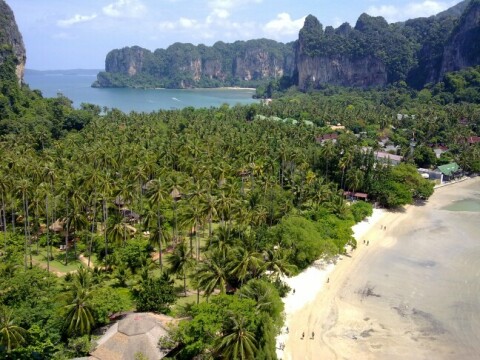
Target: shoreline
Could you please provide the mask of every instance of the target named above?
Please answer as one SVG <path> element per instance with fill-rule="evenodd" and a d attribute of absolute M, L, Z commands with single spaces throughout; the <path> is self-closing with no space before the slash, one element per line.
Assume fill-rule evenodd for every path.
<path fill-rule="evenodd" d="M 367 265 L 380 252 L 394 246 L 397 242 L 398 234 L 406 228 L 400 225 L 417 220 L 416 216 L 421 213 L 422 206 L 407 205 L 403 210 L 397 211 L 375 210 L 371 217 L 353 226 L 354 236 L 357 241 L 357 249 L 350 252 L 351 256 L 340 257 L 336 265 L 331 264 L 318 270 L 318 264 L 313 265 L 294 278 L 286 279 L 287 284 L 293 283 L 301 289 L 305 288 L 308 296 L 297 290 L 295 294 L 290 293 L 283 299 L 285 306 L 285 324 L 277 338 L 277 357 L 284 360 L 299 359 L 334 358 L 360 358 L 369 354 L 366 358 L 377 358 L 371 354 L 373 350 L 362 349 L 363 353 L 358 353 L 346 346 L 341 347 L 341 353 L 350 355 L 345 357 L 339 354 L 330 341 L 332 329 L 338 330 L 333 326 L 344 325 L 358 318 L 362 309 L 354 306 L 344 300 L 345 292 L 351 297 L 351 290 L 348 294 L 345 288 L 349 285 L 350 277 L 354 277 L 361 267 Z M 439 201 L 440 193 L 447 195 L 451 193 L 455 195 L 457 187 L 465 187 L 472 183 L 480 182 L 480 178 L 470 178 L 436 189 L 432 197 L 438 196 L 432 200 L 430 205 L 434 208 Z M 341 339 L 356 340 L 357 336 L 352 326 Z M 311 338 L 312 330 L 316 330 L 315 339 Z M 369 245 L 364 244 L 363 240 L 369 241 Z M 315 278 L 308 274 L 316 274 Z M 287 335 L 286 327 L 290 328 Z M 295 300 L 297 293 L 300 297 Z M 305 333 L 305 340 L 301 337 Z M 397 344 L 391 344 L 392 348 Z"/>
<path fill-rule="evenodd" d="M 333 259 L 329 260 L 320 259 L 299 274 L 290 278 L 285 277 L 281 279 L 292 289 L 289 294 L 282 299 L 284 303 L 285 322 L 280 334 L 276 338 L 276 350 L 278 359 L 283 359 L 284 351 L 282 348 L 289 339 L 292 319 L 294 314 L 312 303 L 315 299 L 330 282 L 330 276 L 334 276 L 336 268 L 340 265 L 339 262 L 345 263 L 344 259 L 357 255 L 360 243 L 364 236 L 389 213 L 384 209 L 374 209 L 371 216 L 352 226 L 353 236 L 357 241 L 357 250 L 351 250 L 345 255 L 337 255 Z"/>

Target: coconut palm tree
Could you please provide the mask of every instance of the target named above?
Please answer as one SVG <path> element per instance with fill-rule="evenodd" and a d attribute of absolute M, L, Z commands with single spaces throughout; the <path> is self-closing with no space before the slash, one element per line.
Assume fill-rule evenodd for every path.
<path fill-rule="evenodd" d="M 147 189 L 149 197 L 148 199 L 150 208 L 155 209 L 157 218 L 156 221 L 156 227 L 154 232 L 156 236 L 152 237 L 152 239 L 156 240 L 156 244 L 158 245 L 159 257 L 159 263 L 160 271 L 164 270 L 163 269 L 163 265 L 162 242 L 164 241 L 163 237 L 162 220 L 161 210 L 162 202 L 167 198 L 168 194 L 167 190 L 163 183 L 160 179 L 156 179 L 149 182 Z"/>
<path fill-rule="evenodd" d="M 233 250 L 232 254 L 230 275 L 232 275 L 239 279 L 242 285 L 247 278 L 254 278 L 258 277 L 261 273 L 263 268 L 263 261 L 262 257 L 260 253 L 253 250 L 248 249 L 244 247 L 238 247 Z"/>
<path fill-rule="evenodd" d="M 270 272 L 270 275 L 277 279 L 282 276 L 289 276 L 293 274 L 297 267 L 288 261 L 288 256 L 286 251 L 281 249 L 269 249 L 263 252 L 264 265 L 265 269 Z"/>
<path fill-rule="evenodd" d="M 188 269 L 192 266 L 192 260 L 189 248 L 185 240 L 182 240 L 175 248 L 172 253 L 168 259 L 168 262 L 170 266 L 169 272 L 179 275 L 183 276 L 184 288 L 184 293 L 186 297 L 187 295 L 186 281 L 187 273 Z"/>
<path fill-rule="evenodd" d="M 225 259 L 222 252 L 217 249 L 212 250 L 212 251 L 205 253 L 204 259 L 198 264 L 195 270 L 195 275 L 194 279 L 199 290 L 203 290 L 207 298 L 214 292 L 216 288 L 219 288 L 221 293 L 225 293 L 226 291 L 228 275 L 228 259 Z"/>
<path fill-rule="evenodd" d="M 12 318 L 12 311 L 9 311 L 6 307 L 2 306 L 0 309 L 0 344 L 6 348 L 8 354 L 13 349 L 22 344 L 25 343 L 25 337 L 26 331 L 21 327 L 15 324 Z"/>
<path fill-rule="evenodd" d="M 254 333 L 248 330 L 245 319 L 236 313 L 232 313 L 230 319 L 227 330 L 226 328 L 222 335 L 218 340 L 214 351 L 219 357 L 224 359 L 245 360 L 253 360 L 257 351 L 257 342 Z"/>
<path fill-rule="evenodd" d="M 28 255 L 28 248 L 30 241 L 30 237 L 29 220 L 28 222 L 29 214 L 28 210 L 29 208 L 29 203 L 28 198 L 30 191 L 31 187 L 31 183 L 28 179 L 24 178 L 18 182 L 17 187 L 17 191 L 21 194 L 22 198 L 23 210 L 24 220 L 23 218 L 24 226 L 24 234 L 25 238 L 24 245 L 24 266 L 25 270 L 27 269 Z"/>
<path fill-rule="evenodd" d="M 93 309 L 90 304 L 91 296 L 90 292 L 79 283 L 76 283 L 71 294 L 68 303 L 65 307 L 66 312 L 64 325 L 68 334 L 77 335 L 90 334 L 93 326 L 94 326 Z"/>

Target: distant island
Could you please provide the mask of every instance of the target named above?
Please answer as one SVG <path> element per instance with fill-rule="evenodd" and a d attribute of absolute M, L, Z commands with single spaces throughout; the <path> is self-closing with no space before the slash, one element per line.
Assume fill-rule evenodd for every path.
<path fill-rule="evenodd" d="M 312 14 L 308 16 L 297 41 L 286 44 L 266 39 L 239 41 L 230 44 L 218 42 L 211 46 L 176 43 L 165 49 L 149 50 L 136 46 L 113 50 L 106 57 L 105 70 L 98 74 L 94 87 L 135 87 L 148 88 L 163 87 L 167 88 L 222 87 L 228 86 L 255 87 L 277 80 L 285 86 L 295 85 L 301 90 L 315 89 L 327 85 L 335 85 L 364 88 L 381 87 L 400 82 L 404 82 L 411 87 L 420 89 L 427 84 L 439 82 L 445 73 L 480 64 L 480 28 L 478 21 L 480 14 L 480 2 L 466 0 L 443 12 L 428 18 L 418 18 L 390 24 L 383 18 L 361 14 L 353 28 L 347 22 L 335 29 L 331 26 L 324 27 Z"/>

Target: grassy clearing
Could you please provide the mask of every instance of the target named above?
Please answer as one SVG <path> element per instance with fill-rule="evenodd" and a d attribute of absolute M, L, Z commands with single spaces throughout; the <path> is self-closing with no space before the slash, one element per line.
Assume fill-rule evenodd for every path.
<path fill-rule="evenodd" d="M 73 251 L 69 251 L 68 256 L 68 262 L 65 267 L 65 253 L 60 251 L 57 249 L 52 248 L 53 260 L 50 261 L 50 270 L 60 273 L 66 273 L 76 271 L 82 264 L 74 255 Z M 46 248 L 40 248 L 38 254 L 33 254 L 32 257 L 35 263 L 36 264 L 43 268 L 47 268 L 47 253 Z"/>

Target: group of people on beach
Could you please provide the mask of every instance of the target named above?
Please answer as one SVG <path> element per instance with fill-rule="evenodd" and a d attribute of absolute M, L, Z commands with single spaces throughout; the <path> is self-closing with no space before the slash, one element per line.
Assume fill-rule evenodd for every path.
<path fill-rule="evenodd" d="M 312 331 L 310 339 L 313 340 L 314 340 L 315 335 L 316 334 Z M 303 340 L 305 336 L 305 332 L 302 332 L 301 340 Z"/>

